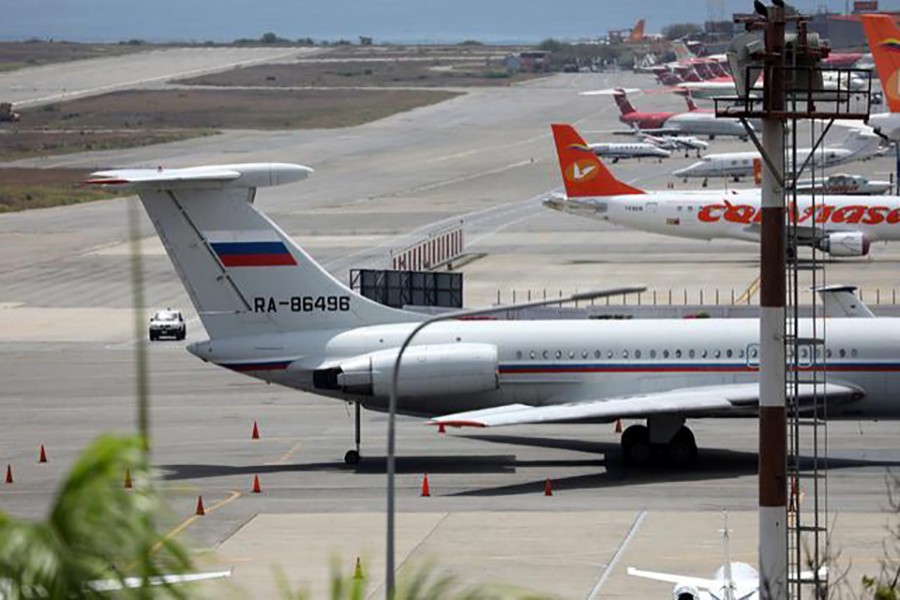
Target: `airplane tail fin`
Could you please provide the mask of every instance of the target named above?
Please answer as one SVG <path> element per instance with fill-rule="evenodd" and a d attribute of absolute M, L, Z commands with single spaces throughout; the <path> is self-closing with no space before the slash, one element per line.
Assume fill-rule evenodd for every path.
<path fill-rule="evenodd" d="M 636 23 L 634 27 L 631 31 L 629 37 L 629 42 L 634 42 L 632 43 L 640 42 L 644 39 L 645 31 L 645 19 L 641 18 Z"/>
<path fill-rule="evenodd" d="M 690 50 L 684 42 L 680 40 L 672 41 L 672 49 L 676 55 L 676 59 L 680 61 L 689 59 L 696 58 L 695 54 Z"/>
<path fill-rule="evenodd" d="M 862 128 L 854 128 L 852 127 L 848 129 L 846 137 L 840 142 L 840 146 L 851 151 L 854 160 L 861 160 L 875 155 L 879 152 L 882 140 L 878 135 Z"/>
<path fill-rule="evenodd" d="M 856 292 L 857 286 L 839 285 L 833 285 L 814 288 L 823 302 L 824 314 L 828 317 L 863 318 L 874 318 L 874 314 L 871 310 L 859 297 Z"/>
<path fill-rule="evenodd" d="M 671 86 L 676 86 L 685 80 L 678 75 L 670 71 L 666 70 L 664 71 L 660 71 L 656 73 L 657 78 L 662 85 Z"/>
<path fill-rule="evenodd" d="M 416 320 L 415 316 L 373 302 L 351 291 L 321 267 L 281 229 L 254 206 L 256 187 L 286 184 L 305 179 L 313 169 L 292 164 L 236 164 L 178 169 L 140 169 L 97 172 L 91 175 L 88 184 L 128 187 L 136 190 L 211 339 L 241 337 L 320 329 L 340 329 L 363 325 Z"/>
<path fill-rule="evenodd" d="M 698 110 L 698 108 L 689 89 L 680 89 L 675 92 L 682 96 L 685 100 L 688 110 L 692 112 Z"/>
<path fill-rule="evenodd" d="M 864 14 L 860 16 L 887 102 L 890 112 L 900 113 L 900 30 L 892 17 L 888 15 L 876 14 Z"/>
<path fill-rule="evenodd" d="M 643 194 L 644 192 L 620 181 L 609 171 L 573 127 L 567 124 L 552 124 L 552 129 L 558 157 L 560 169 L 568 198 L 585 197 L 597 197 L 628 194 Z"/>
<path fill-rule="evenodd" d="M 630 102 L 624 89 L 620 88 L 614 88 L 613 95 L 614 99 L 622 115 L 626 115 L 637 111 Z"/>

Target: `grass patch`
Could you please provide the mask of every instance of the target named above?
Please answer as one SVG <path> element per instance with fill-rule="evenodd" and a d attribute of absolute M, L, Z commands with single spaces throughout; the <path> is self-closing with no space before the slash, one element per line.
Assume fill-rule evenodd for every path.
<path fill-rule="evenodd" d="M 433 90 L 224 90 L 199 90 L 123 91 L 30 109 L 22 109 L 22 123 L 37 129 L 62 130 L 188 130 L 195 132 L 203 130 L 232 128 L 266 130 L 310 128 L 329 128 L 353 126 L 452 98 L 456 93 Z"/>
<path fill-rule="evenodd" d="M 86 178 L 89 171 L 70 169 L 13 169 L 0 169 L 0 213 L 14 212 L 34 208 L 44 208 L 74 204 L 110 198 L 121 194 L 117 191 L 79 185 Z"/>
<path fill-rule="evenodd" d="M 358 60 L 329 60 L 329 55 L 325 55 L 323 60 L 312 59 L 295 63 L 258 65 L 183 80 L 179 83 L 225 87 L 249 86 L 278 88 L 283 87 L 395 87 L 399 86 L 422 87 L 469 87 L 507 85 L 535 78 L 535 74 L 511 74 L 507 72 L 502 61 L 496 58 L 482 56 L 474 57 L 457 56 L 450 57 L 414 56 L 394 59 Z"/>
<path fill-rule="evenodd" d="M 55 155 L 79 152 L 129 148 L 177 141 L 215 133 L 214 131 L 202 130 L 144 131 L 133 130 L 109 131 L 80 130 L 76 131 L 60 130 L 56 131 L 36 130 L 25 130 L 17 127 L 9 130 L 0 129 L 0 161 L 9 161 L 40 156 Z"/>
<path fill-rule="evenodd" d="M 147 46 L 123 44 L 87 44 L 67 42 L 56 42 L 34 40 L 15 42 L 0 42 L 0 72 L 41 65 L 93 58 L 124 55 L 147 50 Z"/>

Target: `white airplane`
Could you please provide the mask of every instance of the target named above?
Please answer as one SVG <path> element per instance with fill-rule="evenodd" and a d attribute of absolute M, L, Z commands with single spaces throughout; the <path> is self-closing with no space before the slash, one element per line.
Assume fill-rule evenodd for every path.
<path fill-rule="evenodd" d="M 900 141 L 900 30 L 892 16 L 877 14 L 865 14 L 860 16 L 882 87 L 886 104 L 890 111 L 870 115 L 868 123 L 877 133 L 894 142 Z"/>
<path fill-rule="evenodd" d="M 723 535 L 723 550 L 724 560 L 723 565 L 717 569 L 711 578 L 705 578 L 669 573 L 642 570 L 631 567 L 627 567 L 627 575 L 674 584 L 672 595 L 673 600 L 759 600 L 760 579 L 759 572 L 752 566 L 743 562 L 734 562 L 730 560 L 730 551 L 729 547 L 731 530 L 727 526 L 727 512 L 724 518 L 724 527 L 720 531 Z M 800 572 L 800 576 L 806 581 L 813 581 L 815 571 L 805 570 Z M 827 574 L 827 568 L 822 566 L 819 570 L 819 576 L 823 581 Z M 792 575 L 797 571 L 791 570 Z"/>
<path fill-rule="evenodd" d="M 852 195 L 881 195 L 889 192 L 893 184 L 886 180 L 871 180 L 862 175 L 842 174 L 836 174 L 823 178 L 798 180 L 794 188 L 799 192 L 806 193 Z"/>
<path fill-rule="evenodd" d="M 620 159 L 645 158 L 654 158 L 661 159 L 671 157 L 671 152 L 653 143 L 643 142 L 621 143 L 612 143 L 600 142 L 588 144 L 590 148 L 597 156 L 611 159 L 613 163 L 617 163 Z"/>
<path fill-rule="evenodd" d="M 871 158 L 880 152 L 881 137 L 860 128 L 850 128 L 840 144 L 817 148 L 808 164 L 812 167 L 830 167 Z M 742 177 L 753 176 L 754 161 L 762 160 L 758 151 L 737 152 L 708 154 L 698 161 L 672 173 L 681 179 L 694 178 L 726 177 L 738 181 Z M 801 166 L 813 150 L 807 147 L 797 149 L 798 160 Z M 790 170 L 792 161 L 788 160 L 786 167 Z"/>
<path fill-rule="evenodd" d="M 698 453 L 694 435 L 684 424 L 687 418 L 754 416 L 757 411 L 760 390 L 757 382 L 759 325 L 756 319 L 647 320 L 619 321 L 581 320 L 525 321 L 450 320 L 427 327 L 414 338 L 400 365 L 398 412 L 432 418 L 434 424 L 481 427 L 548 422 L 611 422 L 619 418 L 646 419 L 648 426 L 633 424 L 622 436 L 623 457 L 632 464 L 643 464 L 660 455 L 677 465 L 690 462 Z M 383 306 L 360 296 L 336 280 L 253 204 L 257 188 L 294 182 L 306 178 L 312 169 L 291 164 L 245 164 L 176 169 L 113 170 L 94 173 L 87 183 L 135 188 L 210 338 L 187 345 L 188 351 L 204 361 L 266 381 L 382 411 L 389 403 L 392 366 L 402 342 L 426 316 Z M 829 323 L 827 345 L 799 346 L 801 364 L 818 369 L 827 360 L 828 383 L 817 388 L 802 384 L 797 399 L 804 404 L 815 396 L 827 400 L 832 418 L 898 418 L 900 407 L 893 392 L 900 384 L 900 321 L 881 319 L 834 319 Z M 597 179 L 599 159 L 585 147 L 589 161 L 568 165 L 567 176 L 579 182 Z M 349 464 L 359 461 L 358 447 L 344 457 Z M 807 322 L 801 336 L 812 337 Z M 624 192 L 634 189 L 613 181 Z"/>
<path fill-rule="evenodd" d="M 722 191 L 644 191 L 617 180 L 595 156 L 584 148 L 582 139 L 570 125 L 553 125 L 553 133 L 566 192 L 565 200 L 549 199 L 544 204 L 553 209 L 607 221 L 630 228 L 656 233 L 702 240 L 735 239 L 758 242 L 760 238 L 760 193 L 758 189 Z M 900 241 L 900 196 L 859 197 L 835 195 L 817 197 L 814 207 L 809 196 L 799 196 L 795 217 L 799 235 L 805 245 L 814 246 L 837 257 L 868 255 L 872 241 Z"/>
<path fill-rule="evenodd" d="M 720 531 L 723 535 L 723 544 L 724 564 L 717 569 L 712 578 L 704 578 L 636 569 L 632 567 L 627 567 L 627 575 L 674 584 L 672 600 L 759 600 L 759 573 L 755 568 L 745 562 L 731 562 L 729 549 L 730 533 L 727 524 L 727 513 L 724 519 L 724 528 Z"/>
<path fill-rule="evenodd" d="M 674 151 L 684 151 L 687 158 L 690 151 L 696 151 L 699 158 L 701 151 L 705 150 L 709 147 L 709 143 L 693 136 L 669 135 L 653 135 L 643 131 L 635 127 L 632 131 L 634 135 L 645 141 L 653 144 L 665 150 Z"/>
<path fill-rule="evenodd" d="M 692 135 L 706 135 L 711 140 L 718 136 L 733 136 L 745 140 L 749 137 L 747 132 L 739 120 L 730 118 L 717 118 L 714 112 L 710 112 L 698 110 L 689 110 L 689 111 L 677 114 L 667 120 L 663 126 L 667 129 L 673 129 L 680 133 Z"/>

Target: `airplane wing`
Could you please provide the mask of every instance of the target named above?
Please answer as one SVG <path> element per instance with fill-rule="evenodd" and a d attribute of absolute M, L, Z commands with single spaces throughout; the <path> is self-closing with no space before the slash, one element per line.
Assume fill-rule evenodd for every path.
<path fill-rule="evenodd" d="M 661 392 L 538 406 L 514 404 L 486 409 L 449 414 L 433 418 L 429 423 L 457 427 L 492 427 L 509 425 L 560 422 L 610 421 L 620 418 L 640 418 L 653 414 L 674 413 L 694 418 L 707 417 L 748 416 L 755 415 L 759 399 L 759 387 L 757 382 L 683 388 Z M 864 396 L 864 392 L 857 388 L 841 384 L 829 383 L 815 387 L 811 384 L 800 384 L 799 389 L 800 404 L 811 402 L 818 394 L 833 403 L 857 400 Z"/>
<path fill-rule="evenodd" d="M 693 587 L 707 591 L 714 590 L 718 591 L 722 586 L 722 582 L 714 579 L 702 578 L 650 571 L 641 570 L 631 567 L 627 567 L 627 575 L 648 579 L 680 585 Z"/>

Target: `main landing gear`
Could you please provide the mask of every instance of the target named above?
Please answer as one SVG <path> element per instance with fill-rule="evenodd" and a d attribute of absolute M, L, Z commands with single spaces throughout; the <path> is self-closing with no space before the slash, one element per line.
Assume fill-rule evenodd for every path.
<path fill-rule="evenodd" d="M 361 406 L 359 402 L 355 402 L 355 449 L 348 450 L 344 457 L 345 464 L 353 466 L 356 465 L 361 461 L 360 446 L 361 412 Z"/>
<path fill-rule="evenodd" d="M 694 436 L 690 429 L 684 425 L 684 418 L 672 415 L 659 415 L 648 418 L 647 425 L 632 425 L 625 430 L 621 439 L 622 452 L 625 464 L 631 466 L 647 466 L 656 462 L 664 462 L 674 466 L 685 466 L 692 463 L 696 458 L 698 450 Z"/>

